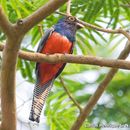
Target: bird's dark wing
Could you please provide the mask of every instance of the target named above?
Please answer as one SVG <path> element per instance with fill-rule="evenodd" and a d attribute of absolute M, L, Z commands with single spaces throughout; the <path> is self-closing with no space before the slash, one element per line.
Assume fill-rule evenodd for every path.
<path fill-rule="evenodd" d="M 53 32 L 54 30 L 53 26 L 52 28 L 51 28 L 47 30 L 39 43 L 38 47 L 37 52 L 41 52 L 41 51 L 45 45 L 45 44 L 47 40 Z M 36 77 L 38 78 L 38 64 L 40 63 L 36 63 L 35 74 L 36 72 Z M 38 81 L 38 79 L 36 80 Z"/>
<path fill-rule="evenodd" d="M 41 52 L 41 51 L 44 46 L 46 42 L 46 41 L 52 33 L 54 30 L 53 26 L 52 28 L 51 28 L 47 30 L 39 43 L 38 47 L 37 52 Z"/>

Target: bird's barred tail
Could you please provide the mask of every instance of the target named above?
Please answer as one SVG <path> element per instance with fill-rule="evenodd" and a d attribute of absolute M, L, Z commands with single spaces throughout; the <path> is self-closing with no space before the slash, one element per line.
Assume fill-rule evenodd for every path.
<path fill-rule="evenodd" d="M 32 105 L 30 114 L 29 119 L 29 120 L 34 121 L 38 123 L 39 123 L 40 119 L 39 120 L 41 113 L 42 109 L 44 105 L 46 99 L 52 87 L 52 84 L 49 85 L 49 86 L 44 89 L 41 87 L 37 85 L 35 86 L 34 91 Z"/>

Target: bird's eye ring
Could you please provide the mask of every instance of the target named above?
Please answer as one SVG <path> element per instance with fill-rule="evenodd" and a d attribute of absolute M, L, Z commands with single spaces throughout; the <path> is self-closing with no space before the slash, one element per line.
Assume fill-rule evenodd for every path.
<path fill-rule="evenodd" d="M 68 19 L 69 20 L 73 22 L 74 20 L 75 22 L 75 17 L 69 16 Z"/>

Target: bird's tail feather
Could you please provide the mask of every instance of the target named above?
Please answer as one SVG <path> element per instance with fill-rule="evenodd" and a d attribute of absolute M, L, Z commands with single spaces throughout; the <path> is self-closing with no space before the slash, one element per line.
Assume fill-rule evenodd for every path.
<path fill-rule="evenodd" d="M 36 121 L 38 124 L 40 120 L 39 120 L 42 109 L 44 105 L 46 99 L 52 87 L 52 82 L 50 85 L 49 83 L 49 87 L 47 84 L 47 87 L 43 86 L 46 87 L 44 89 L 41 87 L 37 85 L 36 86 L 35 85 L 33 98 L 31 110 L 29 118 L 29 120 L 34 121 Z"/>

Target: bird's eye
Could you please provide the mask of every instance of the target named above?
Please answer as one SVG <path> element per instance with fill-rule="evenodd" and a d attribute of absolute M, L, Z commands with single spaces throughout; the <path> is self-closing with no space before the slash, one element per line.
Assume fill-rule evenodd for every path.
<path fill-rule="evenodd" d="M 75 17 L 69 16 L 68 19 L 69 20 L 73 22 L 76 20 Z"/>

